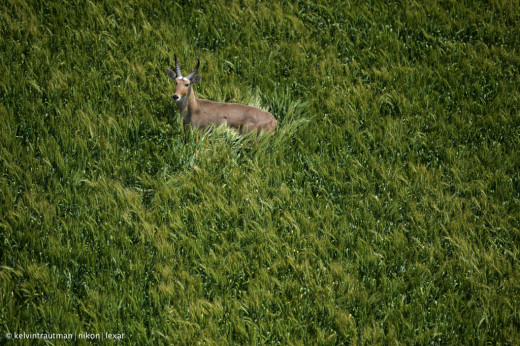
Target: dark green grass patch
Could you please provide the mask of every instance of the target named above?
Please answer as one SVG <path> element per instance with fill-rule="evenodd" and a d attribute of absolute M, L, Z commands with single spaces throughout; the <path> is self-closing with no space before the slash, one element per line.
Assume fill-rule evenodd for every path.
<path fill-rule="evenodd" d="M 2 2 L 0 9 L 0 342 L 25 343 L 10 339 L 20 334 L 75 334 L 99 335 L 98 343 L 109 333 L 125 334 L 122 342 L 132 344 L 394 344 L 518 344 L 520 340 L 520 111 L 520 20 L 519 1 L 347 2 L 257 2 L 248 0 L 217 2 L 104 1 Z M 202 81 L 194 87 L 199 98 L 250 104 L 272 112 L 280 124 L 274 135 L 240 136 L 228 129 L 184 130 L 171 95 L 174 89 L 164 69 L 172 66 L 175 53 L 186 71 L 200 58 Z"/>

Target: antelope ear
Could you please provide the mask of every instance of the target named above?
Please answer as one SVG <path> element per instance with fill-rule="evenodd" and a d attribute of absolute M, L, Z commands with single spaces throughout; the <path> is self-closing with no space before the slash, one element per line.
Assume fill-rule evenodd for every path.
<path fill-rule="evenodd" d="M 176 77 L 175 71 L 174 73 L 171 69 L 167 68 L 166 71 L 169 77 L 173 79 L 177 78 Z"/>
<path fill-rule="evenodd" d="M 194 75 L 191 79 L 190 82 L 193 84 L 195 84 L 199 82 L 200 82 L 201 78 L 201 75 L 197 74 L 198 75 Z"/>

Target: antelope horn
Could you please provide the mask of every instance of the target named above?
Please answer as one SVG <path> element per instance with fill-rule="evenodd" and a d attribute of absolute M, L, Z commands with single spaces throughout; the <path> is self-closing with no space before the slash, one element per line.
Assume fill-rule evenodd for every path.
<path fill-rule="evenodd" d="M 176 56 L 177 55 L 174 55 L 175 59 L 175 63 L 177 78 L 182 78 L 181 70 L 177 59 Z"/>
<path fill-rule="evenodd" d="M 187 76 L 185 77 L 189 80 L 191 80 L 191 79 L 197 72 L 199 68 L 200 64 L 200 60 L 197 58 L 198 63 L 197 64 L 194 70 Z"/>

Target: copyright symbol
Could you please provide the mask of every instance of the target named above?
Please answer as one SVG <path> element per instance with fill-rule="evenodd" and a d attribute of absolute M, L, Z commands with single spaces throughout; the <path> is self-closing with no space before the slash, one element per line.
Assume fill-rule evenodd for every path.
<path fill-rule="evenodd" d="M 12 338 L 12 334 L 10 333 L 6 333 L 5 335 L 7 339 L 11 339 Z"/>

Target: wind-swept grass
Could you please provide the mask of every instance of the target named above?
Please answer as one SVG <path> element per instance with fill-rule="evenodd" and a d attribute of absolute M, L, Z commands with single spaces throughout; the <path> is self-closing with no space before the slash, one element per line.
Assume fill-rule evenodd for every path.
<path fill-rule="evenodd" d="M 0 342 L 19 333 L 123 334 L 128 344 L 394 344 L 518 344 L 520 340 L 520 101 L 520 14 L 518 1 L 433 1 L 426 3 L 392 1 L 208 2 L 76 1 L 30 2 L 7 0 L 0 7 Z M 184 130 L 171 97 L 173 88 L 164 68 L 172 66 L 174 53 L 187 71 L 200 59 L 202 80 L 195 88 L 197 96 L 213 100 L 250 104 L 272 112 L 280 124 L 275 134 L 240 136 L 228 129 Z"/>

